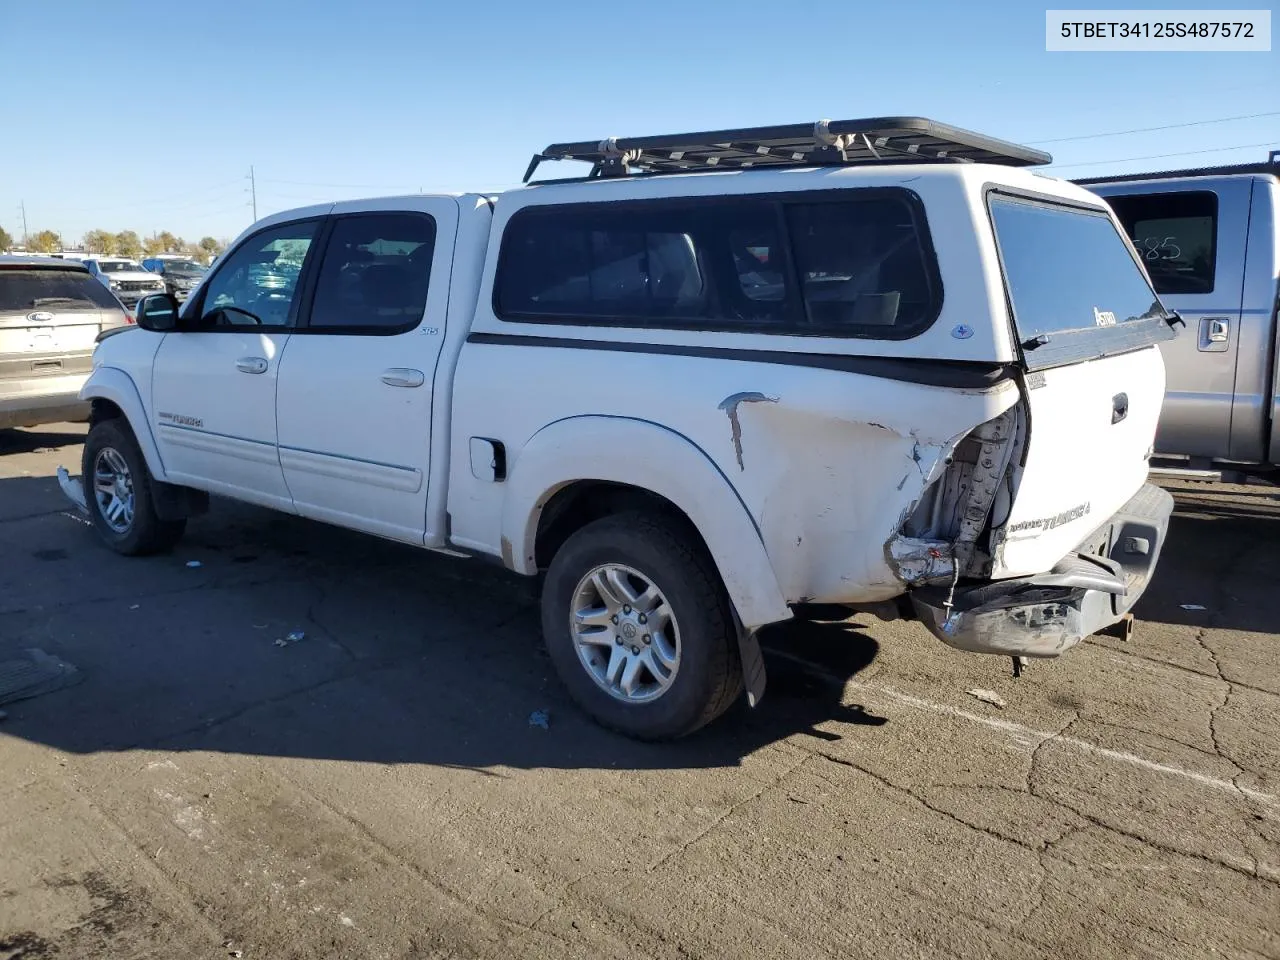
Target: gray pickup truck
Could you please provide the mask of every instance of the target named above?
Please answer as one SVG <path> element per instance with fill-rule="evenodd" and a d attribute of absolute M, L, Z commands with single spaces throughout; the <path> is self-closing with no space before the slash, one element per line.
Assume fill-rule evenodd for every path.
<path fill-rule="evenodd" d="M 1154 472 L 1229 479 L 1256 475 L 1280 481 L 1280 341 L 1277 336 L 1277 308 L 1280 298 L 1280 151 L 1272 151 L 1267 163 L 1170 171 L 1075 181 L 1107 199 L 1128 231 L 1164 305 L 1178 312 L 1187 324 L 1177 338 L 1161 345 L 1167 373 L 1167 392 L 1157 434 Z"/>

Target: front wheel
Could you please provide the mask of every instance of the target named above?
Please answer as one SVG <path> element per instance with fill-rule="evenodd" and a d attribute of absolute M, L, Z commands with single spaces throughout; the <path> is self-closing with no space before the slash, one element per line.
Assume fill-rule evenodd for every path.
<path fill-rule="evenodd" d="M 156 514 L 152 490 L 153 481 L 141 451 L 127 424 L 114 419 L 99 422 L 90 429 L 83 448 L 82 473 L 86 504 L 92 524 L 106 544 L 122 555 L 147 555 L 168 550 L 179 540 L 185 529 L 185 520 L 163 520 Z"/>
<path fill-rule="evenodd" d="M 543 586 L 542 615 L 544 638 L 558 674 L 577 703 L 603 725 L 639 739 L 669 739 L 689 734 L 718 717 L 742 690 L 741 668 L 730 608 L 713 563 L 702 548 L 678 523 L 638 513 L 625 513 L 594 521 L 570 536 L 552 560 Z"/>

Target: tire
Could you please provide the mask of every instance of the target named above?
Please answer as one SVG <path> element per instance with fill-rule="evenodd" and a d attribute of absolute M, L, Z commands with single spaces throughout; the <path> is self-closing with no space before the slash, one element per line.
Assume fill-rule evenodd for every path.
<path fill-rule="evenodd" d="M 640 740 L 666 740 L 688 735 L 721 715 L 742 692 L 743 680 L 736 634 L 729 602 L 713 563 L 702 548 L 674 521 L 629 511 L 596 520 L 572 534 L 555 554 L 545 577 L 541 600 L 544 640 L 556 670 L 574 701 L 601 725 Z M 638 604 L 617 613 L 620 623 L 608 620 L 609 602 L 587 577 L 603 570 L 625 573 L 627 589 Z M 615 668 L 619 656 L 644 663 L 632 676 L 632 694 L 622 690 L 628 668 Z M 580 644 L 577 630 L 591 630 L 597 642 Z M 575 611 L 591 608 L 590 616 L 575 627 Z M 673 649 L 677 654 L 674 671 L 665 671 Z M 642 610 L 648 610 L 650 637 Z M 645 587 L 657 590 L 656 602 Z M 626 596 L 611 586 L 608 593 Z M 602 573 L 598 584 L 610 579 Z"/>
<path fill-rule="evenodd" d="M 185 532 L 186 520 L 162 520 L 154 511 L 153 480 L 134 435 L 126 423 L 118 418 L 99 422 L 91 427 L 84 445 L 81 470 L 86 504 L 92 524 L 106 545 L 116 552 L 128 556 L 148 555 L 170 550 Z M 132 516 L 125 524 L 126 514 L 108 517 L 112 504 L 109 499 L 105 505 L 99 502 L 97 473 L 99 465 L 109 469 L 122 463 L 127 470 L 126 485 L 132 496 Z"/>

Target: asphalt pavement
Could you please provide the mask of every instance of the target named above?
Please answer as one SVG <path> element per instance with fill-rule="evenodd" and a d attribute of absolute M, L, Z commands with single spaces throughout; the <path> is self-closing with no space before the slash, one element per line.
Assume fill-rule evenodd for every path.
<path fill-rule="evenodd" d="M 1132 639 L 1096 638 L 1014 680 L 1006 661 L 951 651 L 914 624 L 869 618 L 777 628 L 766 638 L 769 689 L 759 708 L 739 707 L 712 727 L 678 744 L 640 745 L 597 728 L 567 701 L 541 645 L 534 584 L 477 561 L 443 557 L 267 511 L 218 500 L 170 556 L 125 560 L 106 550 L 58 491 L 55 466 L 77 467 L 84 424 L 0 432 L 0 662 L 35 647 L 75 665 L 80 683 L 1 708 L 0 735 L 0 959 L 74 958 L 800 957 L 1280 957 L 1280 488 L 1181 484 L 1169 544 Z"/>

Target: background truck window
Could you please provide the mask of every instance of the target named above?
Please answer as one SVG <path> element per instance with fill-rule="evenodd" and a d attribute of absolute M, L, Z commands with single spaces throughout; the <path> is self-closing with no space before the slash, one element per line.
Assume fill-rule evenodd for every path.
<path fill-rule="evenodd" d="M 1112 197 L 1108 199 L 1132 240 L 1159 294 L 1206 294 L 1214 291 L 1218 195 L 1211 191 L 1198 191 Z"/>

